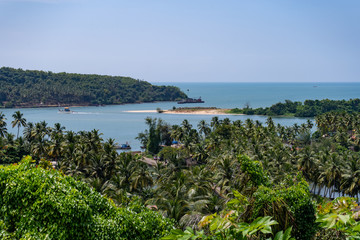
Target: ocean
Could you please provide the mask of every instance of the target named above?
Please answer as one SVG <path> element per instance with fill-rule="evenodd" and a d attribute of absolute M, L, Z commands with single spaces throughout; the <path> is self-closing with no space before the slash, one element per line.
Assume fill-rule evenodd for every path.
<path fill-rule="evenodd" d="M 165 110 L 180 106 L 175 102 L 159 102 L 155 103 L 129 104 L 98 107 L 72 107 L 73 114 L 59 113 L 58 108 L 35 108 L 13 109 L 1 109 L 7 119 L 7 123 L 8 131 L 16 135 L 17 129 L 11 128 L 12 114 L 16 111 L 21 111 L 28 122 L 33 122 L 46 121 L 50 127 L 57 123 L 59 123 L 67 128 L 65 129 L 77 132 L 83 130 L 89 131 L 97 128 L 102 134 L 103 139 L 113 138 L 120 144 L 128 142 L 132 147 L 132 151 L 140 150 L 140 144 L 135 138 L 138 134 L 146 129 L 145 117 L 160 118 L 171 124 L 180 124 L 186 118 L 195 128 L 200 120 L 205 120 L 209 123 L 214 115 L 183 115 L 151 113 L 131 113 L 125 111 L 136 110 L 153 110 L 160 108 Z M 246 104 L 253 108 L 270 106 L 278 102 L 282 102 L 288 99 L 294 101 L 303 101 L 307 99 L 326 99 L 338 100 L 356 98 L 360 98 L 360 83 L 160 83 L 156 83 L 156 85 L 170 85 L 177 86 L 191 97 L 196 98 L 200 97 L 206 102 L 201 104 L 192 104 L 180 105 L 190 107 L 195 106 L 225 108 L 243 108 Z M 244 121 L 248 118 L 262 122 L 266 121 L 267 117 L 263 116 L 258 116 L 220 115 L 219 120 L 227 117 L 231 120 L 240 120 Z M 279 123 L 288 126 L 292 125 L 296 123 L 300 124 L 306 122 L 307 118 L 282 118 L 273 118 L 275 123 Z"/>

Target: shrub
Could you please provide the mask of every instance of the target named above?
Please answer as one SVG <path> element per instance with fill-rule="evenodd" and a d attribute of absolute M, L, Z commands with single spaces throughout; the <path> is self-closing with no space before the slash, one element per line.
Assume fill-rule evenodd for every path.
<path fill-rule="evenodd" d="M 283 231 L 291 225 L 294 225 L 293 232 L 296 239 L 311 239 L 318 228 L 317 224 L 315 222 L 316 218 L 315 213 L 315 207 L 311 200 L 308 185 L 304 179 L 300 176 L 294 179 L 292 187 L 284 186 L 277 189 L 261 186 L 255 194 L 255 201 L 253 207 L 253 213 L 252 218 L 255 219 L 256 217 L 269 215 L 275 217 L 273 218 L 278 222 Z"/>
<path fill-rule="evenodd" d="M 239 158 L 239 162 L 241 163 L 241 170 L 249 176 L 251 181 L 254 185 L 255 186 L 265 185 L 265 186 L 269 185 L 269 180 L 267 176 L 264 171 L 261 163 L 257 161 L 251 160 L 248 156 L 244 155 L 241 155 L 237 158 Z"/>
<path fill-rule="evenodd" d="M 4 238 L 27 239 L 158 239 L 173 228 L 173 223 L 169 220 L 137 203 L 131 204 L 125 208 L 117 208 L 114 203 L 83 183 L 54 170 L 46 170 L 36 166 L 30 157 L 25 157 L 19 165 L 13 165 L 0 168 L 0 236 Z"/>

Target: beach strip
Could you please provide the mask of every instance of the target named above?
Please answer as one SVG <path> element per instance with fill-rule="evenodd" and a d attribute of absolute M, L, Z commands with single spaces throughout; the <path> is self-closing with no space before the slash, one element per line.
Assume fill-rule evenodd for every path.
<path fill-rule="evenodd" d="M 226 113 L 231 109 L 177 109 L 173 110 L 162 110 L 161 114 L 176 114 L 195 115 L 245 115 L 243 114 L 238 114 Z M 136 113 L 156 113 L 159 111 L 155 110 L 129 110 L 123 112 Z"/>

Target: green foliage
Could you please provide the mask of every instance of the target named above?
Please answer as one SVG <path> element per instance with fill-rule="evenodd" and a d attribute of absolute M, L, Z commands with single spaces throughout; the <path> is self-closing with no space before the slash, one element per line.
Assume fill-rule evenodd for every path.
<path fill-rule="evenodd" d="M 0 90 L 0 102 L 4 103 L 5 107 L 24 106 L 40 106 L 64 104 L 82 104 L 87 105 L 114 104 L 155 101 L 173 101 L 177 99 L 186 98 L 186 95 L 176 87 L 170 86 L 155 86 L 147 82 L 125 77 L 123 77 L 62 73 L 56 73 L 40 71 L 34 71 L 2 67 L 0 70 L 0 83 L 2 87 Z"/>
<path fill-rule="evenodd" d="M 307 100 L 303 103 L 299 102 L 293 102 L 289 100 L 285 100 L 285 104 L 280 102 L 273 105 L 269 107 L 253 109 L 248 107 L 241 109 L 236 108 L 229 111 L 228 113 L 254 115 L 252 114 L 261 115 L 277 116 L 281 115 L 301 117 L 314 117 L 321 114 L 334 111 L 339 112 L 346 112 L 350 113 L 355 112 L 360 112 L 360 99 L 351 99 L 347 101 L 343 100 L 333 100 L 326 99 L 322 100 Z"/>
<path fill-rule="evenodd" d="M 294 224 L 294 234 L 297 239 L 310 239 L 314 234 L 317 229 L 315 222 L 315 208 L 310 197 L 308 185 L 303 179 L 301 179 L 294 182 L 292 186 L 288 187 L 283 187 L 276 189 L 272 189 L 263 186 L 259 187 L 258 191 L 254 194 L 255 198 L 253 213 L 252 218 L 268 215 L 271 216 L 280 223 L 280 226 L 283 230 Z"/>
<path fill-rule="evenodd" d="M 6 125 L 7 125 L 5 116 L 1 111 L 0 114 L 0 137 L 4 137 L 6 135 L 7 131 Z"/>
<path fill-rule="evenodd" d="M 250 179 L 255 186 L 265 185 L 265 186 L 269 184 L 269 180 L 266 175 L 260 162 L 251 160 L 248 156 L 244 155 L 239 155 L 239 160 L 241 165 L 241 169 L 242 171 L 250 176 Z"/>
<path fill-rule="evenodd" d="M 114 203 L 132 211 L 137 216 L 141 215 L 143 206 L 138 202 L 131 201 L 136 195 L 150 207 L 175 220 L 184 229 L 189 226 L 193 229 L 180 236 L 189 239 L 200 236 L 199 227 L 203 228 L 206 239 L 243 239 L 242 232 L 237 230 L 240 222 L 249 224 L 260 217 L 270 216 L 279 224 L 271 226 L 274 233 L 278 232 L 278 238 L 285 237 L 287 229 L 292 226 L 293 233 L 297 239 L 311 239 L 317 229 L 316 239 L 342 239 L 345 234 L 349 236 L 351 231 L 356 232 L 343 215 L 349 215 L 356 220 L 359 214 L 348 210 L 356 207 L 353 201 L 346 198 L 335 201 L 320 208 L 318 216 L 330 214 L 324 221 L 333 221 L 332 228 L 319 228 L 321 222 L 315 223 L 315 211 L 309 192 L 331 197 L 336 192 L 357 196 L 360 190 L 359 183 L 359 154 L 355 147 L 360 145 L 359 114 L 332 113 L 318 116 L 316 122 L 319 129 L 313 138 L 309 133 L 313 125 L 312 121 L 299 125 L 295 124 L 290 127 L 276 125 L 269 117 L 265 125 L 258 121 L 249 120 L 232 122 L 228 119 L 213 118 L 210 125 L 203 121 L 197 125 L 197 131 L 186 119 L 179 125 L 170 126 L 159 119 L 148 119 L 154 133 L 154 139 L 162 145 L 168 145 L 169 140 L 179 140 L 179 148 L 165 147 L 158 153 L 168 163 L 149 166 L 140 158 L 127 153 L 118 154 L 114 149 L 114 141 L 110 139 L 104 143 L 98 130 L 78 132 L 66 131 L 59 125 L 49 128 L 45 122 L 33 124 L 29 122 L 25 128 L 23 138 L 14 139 L 14 135 L 6 134 L 0 141 L 0 157 L 19 156 L 10 154 L 14 149 L 27 150 L 42 167 L 51 168 L 48 162 L 40 159 L 57 161 L 57 167 L 66 174 L 82 180 L 99 192 L 113 199 Z M 1 237 L 16 238 L 16 232 L 8 232 L 6 221 L 0 217 Z M 129 226 L 123 224 L 130 232 L 134 232 L 132 222 L 141 227 L 142 222 L 135 219 L 129 219 Z M 249 239 L 265 239 L 277 235 L 264 234 L 259 231 Z M 139 137 L 146 147 L 149 138 L 149 130 Z M 340 218 L 345 218 L 346 233 L 342 228 Z M 147 221 L 143 229 L 150 229 L 150 225 Z M 311 190 L 302 176 L 311 183 Z M 202 218 L 204 226 L 197 225 Z M 155 221 L 153 229 L 160 224 Z M 338 221 L 339 231 L 335 228 Z M 0 114 L 0 120 L 5 118 Z M 153 216 L 149 213 L 149 220 Z"/>
<path fill-rule="evenodd" d="M 320 227 L 327 229 L 332 229 L 338 232 L 342 233 L 346 236 L 348 236 L 347 239 L 360 239 L 360 223 L 356 222 L 352 217 L 350 214 L 328 213 L 330 214 L 322 215 L 318 216 L 317 221 L 319 224 L 320 222 Z"/>
<path fill-rule="evenodd" d="M 50 170 L 54 168 L 53 167 L 50 161 L 48 161 L 44 159 L 40 159 L 38 166 L 39 167 L 43 168 L 44 169 Z"/>
<path fill-rule="evenodd" d="M 347 236 L 347 239 L 360 239 L 360 223 L 356 221 L 360 218 L 359 217 L 358 204 L 356 203 L 354 198 L 346 197 L 339 197 L 330 202 L 318 206 L 317 217 L 316 223 L 317 221 L 323 229 L 332 230 L 340 235 L 344 235 Z"/>
<path fill-rule="evenodd" d="M 241 232 L 243 238 L 251 236 L 258 232 L 260 232 L 264 234 L 271 234 L 272 232 L 271 226 L 276 224 L 278 223 L 270 218 L 272 217 L 267 216 L 265 217 L 260 217 L 255 220 L 251 223 L 250 224 L 242 222 L 243 223 L 238 224 L 238 226 L 236 230 L 236 232 Z"/>
<path fill-rule="evenodd" d="M 332 201 L 327 203 L 323 205 L 319 205 L 317 209 L 318 214 L 323 215 L 334 213 L 341 214 L 353 214 L 352 209 L 354 209 L 358 207 L 358 205 L 355 200 L 354 198 L 348 197 L 338 197 Z M 357 214 L 354 214 L 354 217 L 357 218 Z"/>
<path fill-rule="evenodd" d="M 291 235 L 292 227 L 289 227 L 285 232 L 281 231 L 277 233 L 273 239 L 274 240 L 295 240 L 295 239 L 291 237 Z M 267 239 L 270 240 L 272 239 Z"/>
<path fill-rule="evenodd" d="M 227 202 L 227 207 L 230 209 L 235 210 L 238 212 L 244 212 L 245 208 L 247 207 L 249 203 L 246 197 L 237 191 L 235 190 L 233 190 L 233 192 L 234 198 Z"/>
<path fill-rule="evenodd" d="M 16 163 L 19 161 L 21 153 L 20 154 L 18 153 L 18 149 L 12 146 L 6 146 L 2 149 L 0 149 L 0 164 L 7 164 Z"/>
<path fill-rule="evenodd" d="M 160 151 L 161 147 L 160 145 L 164 145 L 169 146 L 171 145 L 172 139 L 170 133 L 170 125 L 161 120 L 162 119 L 152 118 L 149 117 L 145 119 L 146 123 L 147 124 L 149 129 L 142 133 L 139 133 L 137 137 L 135 138 L 137 139 L 145 146 L 148 152 L 152 154 L 156 154 Z"/>
<path fill-rule="evenodd" d="M 196 232 L 192 229 L 189 227 L 187 227 L 185 231 L 180 231 L 182 230 L 176 229 L 172 230 L 170 234 L 166 236 L 161 238 L 161 240 L 177 240 L 175 239 L 184 240 L 192 240 L 201 239 L 205 239 L 208 237 L 203 233 L 205 232 L 201 231 Z"/>
<path fill-rule="evenodd" d="M 36 167 L 31 157 L 27 157 L 18 165 L 0 167 L 0 236 L 28 239 L 157 239 L 172 229 L 172 222 L 136 203 L 132 204 L 125 208 L 118 208 L 109 200 L 105 198 L 82 182 L 76 181 L 72 178 L 64 176 L 59 172 Z"/>
<path fill-rule="evenodd" d="M 186 150 L 181 148 L 175 148 L 167 146 L 165 147 L 163 147 L 161 151 L 159 153 L 160 158 L 169 163 L 171 163 L 178 169 L 179 169 L 183 168 L 186 164 L 186 158 L 188 155 L 186 152 Z"/>
<path fill-rule="evenodd" d="M 14 107 L 14 103 L 11 101 L 7 101 L 9 102 L 5 102 L 4 107 L 7 108 L 13 108 Z"/>
<path fill-rule="evenodd" d="M 209 230 L 208 238 L 199 238 L 202 239 L 211 239 L 212 236 L 216 239 L 238 239 L 242 240 L 251 239 L 262 239 L 266 236 L 273 235 L 272 226 L 278 224 L 277 222 L 273 220 L 271 216 L 259 217 L 250 223 L 242 222 L 237 222 L 237 218 L 232 216 L 234 212 L 230 211 L 224 216 L 214 214 L 203 218 L 199 225 L 203 228 L 207 226 L 208 232 Z M 292 228 L 290 227 L 284 232 L 286 233 L 281 232 L 277 233 L 274 239 L 282 239 L 287 240 L 291 239 L 291 232 Z M 171 238 L 174 239 L 182 239 L 180 238 Z"/>
<path fill-rule="evenodd" d="M 149 132 L 147 144 L 147 151 L 153 154 L 157 154 L 160 150 L 160 146 L 159 145 L 161 140 L 160 136 L 160 132 L 158 128 L 157 127 L 156 119 L 148 118 L 145 120 L 149 127 Z"/>
<path fill-rule="evenodd" d="M 200 228 L 205 229 L 211 234 L 214 235 L 224 234 L 224 231 L 226 231 L 232 227 L 236 226 L 235 222 L 236 223 L 235 219 L 237 214 L 237 212 L 233 211 L 225 211 L 219 214 L 216 213 L 203 217 L 199 223 Z"/>
<path fill-rule="evenodd" d="M 235 108 L 233 109 L 231 109 L 227 111 L 227 113 L 234 114 L 244 114 L 244 110 L 243 109 Z"/>

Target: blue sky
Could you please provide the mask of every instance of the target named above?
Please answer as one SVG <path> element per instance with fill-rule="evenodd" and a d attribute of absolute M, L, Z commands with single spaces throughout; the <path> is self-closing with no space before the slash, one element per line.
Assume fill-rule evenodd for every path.
<path fill-rule="evenodd" d="M 88 73 L 127 76 L 152 82 L 347 82 L 360 82 L 360 0 L 319 0 L 315 1 L 303 0 L 146 0 L 0 0 L 0 66 L 58 72 Z"/>

